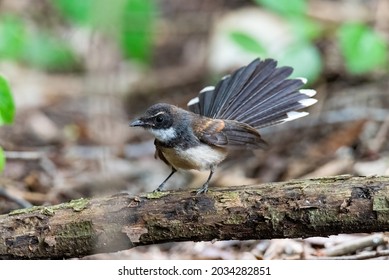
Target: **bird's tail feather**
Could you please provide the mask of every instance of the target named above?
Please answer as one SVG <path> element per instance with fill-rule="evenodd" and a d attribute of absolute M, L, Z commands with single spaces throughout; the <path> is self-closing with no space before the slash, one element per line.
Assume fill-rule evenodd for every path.
<path fill-rule="evenodd" d="M 240 68 L 230 75 L 225 77 L 214 87 L 206 87 L 200 92 L 199 96 L 191 100 L 188 104 L 189 110 L 204 116 L 213 118 L 234 120 L 248 124 L 253 127 L 259 128 L 295 119 L 306 115 L 309 113 L 297 111 L 316 103 L 316 99 L 310 98 L 317 93 L 313 90 L 301 89 L 307 81 L 303 78 L 288 79 L 293 70 L 291 67 L 277 67 L 277 62 L 272 59 L 268 59 L 264 60 L 256 59 L 247 66 Z"/>

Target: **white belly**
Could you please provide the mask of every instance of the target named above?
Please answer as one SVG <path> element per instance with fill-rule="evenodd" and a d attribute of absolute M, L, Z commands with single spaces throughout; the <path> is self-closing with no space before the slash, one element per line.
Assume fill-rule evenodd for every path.
<path fill-rule="evenodd" d="M 162 149 L 162 153 L 170 164 L 176 169 L 188 169 L 205 170 L 209 170 L 213 166 L 217 166 L 220 162 L 224 160 L 227 154 L 225 149 L 219 148 L 212 148 L 206 144 L 202 144 L 202 145 L 191 148 L 185 150 L 173 149 Z"/>

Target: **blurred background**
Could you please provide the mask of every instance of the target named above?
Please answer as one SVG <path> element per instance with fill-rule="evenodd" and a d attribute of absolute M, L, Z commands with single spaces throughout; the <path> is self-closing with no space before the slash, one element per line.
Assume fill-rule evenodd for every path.
<path fill-rule="evenodd" d="M 118 0 L 114 1 L 92 0 L 1 0 L 0 5 L 0 167 L 0 213 L 34 205 L 51 205 L 82 197 L 95 197 L 124 192 L 135 194 L 154 190 L 169 173 L 170 169 L 154 157 L 153 137 L 143 130 L 128 127 L 128 122 L 156 102 L 167 102 L 182 107 L 205 86 L 215 84 L 221 77 L 259 57 L 270 57 L 294 68 L 293 77 L 308 77 L 308 86 L 316 90 L 318 103 L 311 108 L 309 117 L 260 131 L 271 147 L 265 151 L 247 151 L 233 154 L 218 168 L 210 187 L 247 184 L 343 174 L 366 175 L 389 175 L 389 94 L 388 55 L 389 33 L 389 0 L 246 0 L 181 1 L 177 0 Z M 327 238 L 310 238 L 302 240 L 271 240 L 207 242 L 187 242 L 147 246 L 113 254 L 95 255 L 89 258 L 174 259 L 306 259 L 324 256 L 329 249 L 350 242 L 359 242 L 365 235 L 340 235 Z M 190 172 L 175 175 L 167 188 L 198 188 L 205 180 L 209 173 Z M 362 255 L 388 251 L 388 238 L 382 233 L 382 242 L 341 253 L 342 258 L 357 258 Z"/>

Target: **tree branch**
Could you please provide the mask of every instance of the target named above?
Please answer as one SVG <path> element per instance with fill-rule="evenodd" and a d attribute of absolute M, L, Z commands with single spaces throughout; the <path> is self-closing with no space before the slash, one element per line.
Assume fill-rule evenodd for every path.
<path fill-rule="evenodd" d="M 142 245 L 176 241 L 199 241 L 241 239 L 301 238 L 313 236 L 325 236 L 342 233 L 376 232 L 389 231 L 389 177 L 362 177 L 338 176 L 333 177 L 225 188 L 213 188 L 209 193 L 197 196 L 188 190 L 137 195 L 120 194 L 109 197 L 92 199 L 81 199 L 58 205 L 47 207 L 35 207 L 14 211 L 7 215 L 0 216 L 0 258 L 56 258 L 77 257 L 102 252 L 112 252 Z"/>

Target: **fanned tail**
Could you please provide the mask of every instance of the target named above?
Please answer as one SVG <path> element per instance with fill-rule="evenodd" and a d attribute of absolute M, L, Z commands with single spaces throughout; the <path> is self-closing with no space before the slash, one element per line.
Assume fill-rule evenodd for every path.
<path fill-rule="evenodd" d="M 317 93 L 311 89 L 301 89 L 307 81 L 303 78 L 287 79 L 294 70 L 290 67 L 277 67 L 277 62 L 272 59 L 266 59 L 264 60 L 256 59 L 248 65 L 237 70 L 231 75 L 226 76 L 219 81 L 216 87 L 211 86 L 207 87 L 200 91 L 199 96 L 191 100 L 188 104 L 189 110 L 196 113 L 210 118 L 234 120 L 248 124 L 256 129 L 296 119 L 308 115 L 308 113 L 297 111 L 312 105 L 318 101 L 312 97 Z"/>

